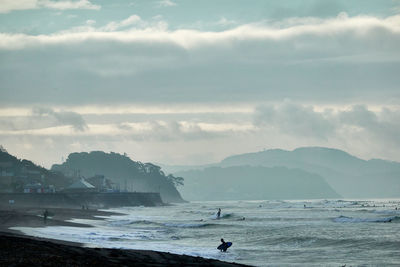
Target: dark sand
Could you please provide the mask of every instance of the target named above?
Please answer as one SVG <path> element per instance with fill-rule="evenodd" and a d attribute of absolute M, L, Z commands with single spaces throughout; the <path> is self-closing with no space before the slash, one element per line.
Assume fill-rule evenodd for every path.
<path fill-rule="evenodd" d="M 61 226 L 69 226 L 92 227 L 88 225 L 68 222 L 64 221 L 74 218 L 87 219 L 101 219 L 93 216 L 107 216 L 115 214 L 110 212 L 91 210 L 65 209 L 55 208 L 57 209 L 48 209 L 49 213 L 55 215 L 45 221 L 42 216 L 44 211 L 43 209 L 6 209 L 0 210 L 0 266 L 101 266 L 245 266 L 243 265 L 198 257 L 179 255 L 163 252 L 140 250 L 127 250 L 96 248 L 85 248 L 81 246 L 83 244 L 25 236 L 17 231 L 8 229 L 9 227 L 20 226 L 26 227 Z"/>
<path fill-rule="evenodd" d="M 49 215 L 47 220 L 45 221 L 43 216 L 45 209 L 23 208 L 16 209 L 0 209 L 0 231 L 14 231 L 7 228 L 12 227 L 20 226 L 25 227 L 33 227 L 56 226 L 68 226 L 87 227 L 91 227 L 90 225 L 68 222 L 65 220 L 70 220 L 74 218 L 85 219 L 95 219 L 102 220 L 94 216 L 103 216 L 118 215 L 118 213 L 94 210 L 67 209 L 65 208 L 48 208 Z"/>

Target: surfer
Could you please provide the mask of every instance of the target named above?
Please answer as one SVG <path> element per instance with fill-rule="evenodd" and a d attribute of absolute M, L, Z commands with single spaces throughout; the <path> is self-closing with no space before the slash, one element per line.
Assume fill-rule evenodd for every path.
<path fill-rule="evenodd" d="M 226 252 L 228 248 L 232 245 L 232 242 L 225 242 L 223 238 L 221 238 L 221 240 L 222 244 L 219 245 L 217 249 L 219 249 L 221 251 Z"/>
<path fill-rule="evenodd" d="M 221 210 L 219 207 L 217 214 L 217 219 L 219 219 L 221 215 Z"/>
<path fill-rule="evenodd" d="M 48 210 L 46 209 L 43 214 L 44 222 L 45 224 L 47 222 L 47 218 L 49 214 Z"/>

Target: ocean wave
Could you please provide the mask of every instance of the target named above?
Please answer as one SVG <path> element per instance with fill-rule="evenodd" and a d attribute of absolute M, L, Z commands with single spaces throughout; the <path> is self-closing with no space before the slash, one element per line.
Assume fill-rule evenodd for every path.
<path fill-rule="evenodd" d="M 400 241 L 378 241 L 372 238 L 330 238 L 319 237 L 303 236 L 297 236 L 295 237 L 284 237 L 269 239 L 269 238 L 257 240 L 252 244 L 256 245 L 261 244 L 265 244 L 274 245 L 282 247 L 315 247 L 319 248 L 324 247 L 352 247 L 356 246 L 361 247 L 371 247 L 378 246 L 381 248 L 394 249 L 398 248 Z"/>
<path fill-rule="evenodd" d="M 126 226 L 136 224 L 152 224 L 159 225 L 159 223 L 151 221 L 145 220 L 133 220 L 125 219 L 127 220 L 123 220 L 113 221 L 108 224 L 111 226 Z"/>
<path fill-rule="evenodd" d="M 393 215 L 395 214 L 398 215 L 396 214 L 400 215 L 400 210 L 396 210 L 392 209 L 394 210 L 375 210 L 371 211 L 374 213 L 381 214 Z"/>
<path fill-rule="evenodd" d="M 225 214 L 220 214 L 222 215 L 218 218 L 216 214 L 214 214 L 209 218 L 214 220 L 219 219 L 226 219 L 233 218 L 234 216 L 234 214 L 232 213 L 223 213 Z"/>
<path fill-rule="evenodd" d="M 392 222 L 396 221 L 397 223 L 400 219 L 400 216 L 385 217 L 379 218 L 357 218 L 342 216 L 338 217 L 333 219 L 334 222 L 345 223 L 361 223 L 366 222 L 385 223 Z"/>
<path fill-rule="evenodd" d="M 202 228 L 207 227 L 218 226 L 217 224 L 203 223 L 164 223 L 163 225 L 167 227 L 185 228 Z"/>

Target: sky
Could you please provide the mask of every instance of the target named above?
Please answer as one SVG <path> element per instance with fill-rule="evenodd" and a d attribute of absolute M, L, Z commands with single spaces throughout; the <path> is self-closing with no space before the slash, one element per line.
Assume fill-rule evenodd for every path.
<path fill-rule="evenodd" d="M 84 0 L 59 1 L 49 0 L 0 0 L 0 143 L 9 153 L 47 167 L 66 159 L 69 153 L 98 150 L 126 153 L 134 160 L 175 165 L 193 165 L 217 162 L 230 155 L 276 148 L 292 150 L 298 147 L 317 146 L 337 148 L 364 159 L 379 158 L 400 162 L 400 1 L 340 0 L 282 0 L 272 1 L 220 0 L 207 1 L 181 0 L 106 1 Z"/>

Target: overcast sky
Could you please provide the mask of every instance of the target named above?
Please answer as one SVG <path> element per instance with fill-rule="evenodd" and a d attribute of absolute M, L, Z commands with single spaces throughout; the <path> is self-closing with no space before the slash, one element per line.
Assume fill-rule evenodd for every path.
<path fill-rule="evenodd" d="M 400 1 L 390 0 L 329 1 L 309 0 L 245 1 L 218 0 L 102 1 L 0 0 L 0 144 L 17 157 L 29 159 L 46 167 L 59 162 L 71 152 L 99 150 L 127 153 L 134 160 L 170 164 L 200 164 L 216 162 L 230 155 L 272 148 L 292 149 L 303 146 L 323 146 L 341 149 L 364 159 L 377 158 L 400 161 Z"/>

